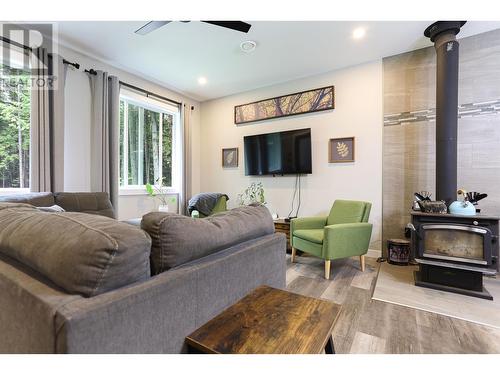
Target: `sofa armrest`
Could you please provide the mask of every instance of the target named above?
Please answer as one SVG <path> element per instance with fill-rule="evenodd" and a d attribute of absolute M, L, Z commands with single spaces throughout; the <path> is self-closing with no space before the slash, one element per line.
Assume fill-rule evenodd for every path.
<path fill-rule="evenodd" d="M 372 230 L 372 223 L 351 223 L 347 224 L 339 224 L 327 226 L 324 228 L 323 257 L 326 259 L 334 259 L 367 254 L 366 253 L 369 246 Z"/>
<path fill-rule="evenodd" d="M 317 217 L 311 217 L 295 218 L 291 220 L 290 227 L 290 232 L 292 236 L 295 230 L 306 229 L 321 229 L 325 227 L 327 220 L 327 216 L 321 216 Z"/>

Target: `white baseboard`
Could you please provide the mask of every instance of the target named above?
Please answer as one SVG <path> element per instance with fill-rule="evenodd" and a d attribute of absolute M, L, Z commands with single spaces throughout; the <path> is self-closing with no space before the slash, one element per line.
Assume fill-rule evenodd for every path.
<path fill-rule="evenodd" d="M 378 258 L 382 256 L 382 254 L 381 250 L 369 249 L 366 255 L 366 256 L 372 258 Z"/>

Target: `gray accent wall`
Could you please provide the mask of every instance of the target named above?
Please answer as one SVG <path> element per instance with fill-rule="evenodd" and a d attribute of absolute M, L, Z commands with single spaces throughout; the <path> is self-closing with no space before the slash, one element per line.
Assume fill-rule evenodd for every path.
<path fill-rule="evenodd" d="M 435 195 L 435 107 L 436 57 L 434 46 L 383 59 L 383 112 L 384 116 L 383 139 L 383 250 L 388 238 L 403 238 L 404 227 L 410 220 L 410 211 L 414 192 L 425 190 Z M 458 188 L 486 193 L 490 196 L 479 203 L 482 212 L 500 214 L 500 29 L 459 40 L 460 44 L 458 146 Z"/>

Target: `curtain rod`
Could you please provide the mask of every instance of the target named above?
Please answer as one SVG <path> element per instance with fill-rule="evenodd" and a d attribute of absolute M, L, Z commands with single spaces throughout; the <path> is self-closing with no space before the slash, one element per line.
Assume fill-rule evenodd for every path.
<path fill-rule="evenodd" d="M 174 104 L 178 106 L 182 106 L 182 103 L 165 97 L 151 92 L 136 86 L 127 83 L 120 80 L 120 84 L 133 90 L 146 94 L 146 97 L 155 97 L 164 101 L 166 101 Z M 85 69 L 84 73 L 85 72 L 92 75 L 96 75 L 98 73 L 93 69 Z"/>
<path fill-rule="evenodd" d="M 151 92 L 136 86 L 120 81 L 120 84 L 131 89 L 144 93 L 148 97 L 154 97 L 174 104 L 180 106 L 182 105 L 182 103 L 162 96 Z M 18 42 L 14 41 L 0 35 L 0 41 L 1 41 L 32 52 L 34 50 L 30 47 L 22 44 Z M 74 68 L 79 69 L 81 64 L 75 62 L 71 62 L 63 58 L 63 63 L 69 65 L 73 66 Z M 98 74 L 94 69 L 85 69 L 84 72 L 94 75 Z M 191 107 L 192 111 L 195 107 Z M 53 57 L 50 55 L 49 53 L 49 57 Z"/>
<path fill-rule="evenodd" d="M 8 38 L 1 36 L 0 35 L 0 40 L 4 42 L 15 46 L 32 52 L 33 48 L 30 47 L 22 44 L 15 41 L 13 41 Z M 63 63 L 69 65 L 70 65 L 78 69 L 80 68 L 80 64 L 79 64 L 75 62 L 71 62 L 63 58 Z M 48 54 L 49 58 L 53 58 L 51 54 Z"/>

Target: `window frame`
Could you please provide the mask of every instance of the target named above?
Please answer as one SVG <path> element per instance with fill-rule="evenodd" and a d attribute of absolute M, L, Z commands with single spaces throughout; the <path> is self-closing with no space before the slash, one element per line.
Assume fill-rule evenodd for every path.
<path fill-rule="evenodd" d="M 164 188 L 168 194 L 179 194 L 180 190 L 181 180 L 180 172 L 182 151 L 181 146 L 180 111 L 179 107 L 150 97 L 143 94 L 138 94 L 130 90 L 121 88 L 120 93 L 120 101 L 125 101 L 124 109 L 123 144 L 123 154 L 124 158 L 122 167 L 120 163 L 120 175 L 123 173 L 124 178 L 128 183 L 128 104 L 136 105 L 141 113 L 145 109 L 156 112 L 160 114 L 159 129 L 159 146 L 158 144 L 159 155 L 163 155 L 163 117 L 165 114 L 173 116 L 172 125 L 172 186 Z M 148 195 L 144 185 L 127 185 L 119 185 L 119 195 Z M 159 156 L 159 169 L 161 178 L 163 158 Z M 139 116 L 139 131 L 141 131 L 141 125 L 143 125 L 143 116 Z"/>
<path fill-rule="evenodd" d="M 23 61 L 26 55 L 30 54 L 24 49 L 12 44 L 8 43 L 4 41 L 0 41 L 0 50 L 8 49 L 9 59 L 6 61 L 3 60 L 3 57 L 0 53 L 0 65 L 6 65 L 10 67 L 8 68 L 15 69 L 24 70 L 24 65 Z M 32 102 L 30 99 L 30 119 L 29 153 L 30 155 L 28 164 L 27 162 L 28 170 L 28 176 L 29 174 L 28 186 L 20 187 L 0 187 L 0 195 L 6 195 L 25 194 L 31 192 L 31 147 L 32 149 L 31 140 L 31 120 Z M 29 69 L 25 70 L 26 73 L 31 73 Z M 32 75 L 30 74 L 30 80 L 32 79 Z"/>

